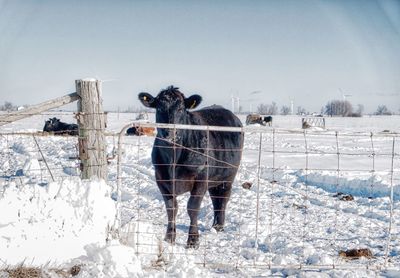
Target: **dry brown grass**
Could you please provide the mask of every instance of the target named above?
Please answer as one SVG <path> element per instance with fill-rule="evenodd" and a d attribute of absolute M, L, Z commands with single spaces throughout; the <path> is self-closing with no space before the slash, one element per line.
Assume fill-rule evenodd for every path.
<path fill-rule="evenodd" d="M 341 192 L 336 193 L 338 194 L 333 195 L 333 197 L 336 197 L 343 201 L 353 201 L 354 199 L 354 197 L 350 194 L 345 194 Z"/>
<path fill-rule="evenodd" d="M 19 268 L 11 269 L 6 269 L 5 272 L 7 272 L 9 274 L 9 278 L 41 278 L 42 276 L 42 272 L 40 269 L 36 268 L 22 267 L 17 267 Z"/>
<path fill-rule="evenodd" d="M 371 251 L 367 248 L 361 248 L 363 249 L 358 249 L 342 250 L 339 251 L 339 256 L 348 259 L 357 259 L 362 257 L 371 258 L 373 257 L 373 255 Z"/>
<path fill-rule="evenodd" d="M 29 267 L 20 266 L 15 268 L 7 268 L 3 270 L 0 270 L 0 274 L 2 272 L 8 273 L 8 277 L 11 278 L 46 278 L 50 277 L 50 273 L 51 273 L 53 278 L 55 273 L 59 278 L 66 278 L 73 277 L 77 275 L 78 275 L 81 270 L 81 266 L 77 265 L 67 270 L 61 269 L 50 269 L 45 271 L 39 268 Z"/>

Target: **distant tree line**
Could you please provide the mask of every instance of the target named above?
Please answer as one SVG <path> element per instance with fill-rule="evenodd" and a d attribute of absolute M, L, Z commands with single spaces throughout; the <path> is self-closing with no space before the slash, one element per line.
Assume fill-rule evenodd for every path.
<path fill-rule="evenodd" d="M 276 115 L 278 111 L 278 107 L 276 103 L 274 102 L 271 103 L 273 104 L 261 104 L 257 107 L 257 111 L 259 114 L 272 115 Z"/>
<path fill-rule="evenodd" d="M 360 104 L 359 103 L 358 107 L 356 111 L 354 111 L 353 107 L 349 101 L 345 100 L 344 101 L 338 100 L 335 100 L 328 102 L 325 107 L 325 114 L 332 116 L 354 117 L 361 117 L 363 114 L 364 110 L 364 106 Z M 392 115 L 392 112 L 385 106 L 387 105 L 379 105 L 375 113 L 373 114 L 378 115 Z"/>
<path fill-rule="evenodd" d="M 362 105 L 359 105 L 357 111 L 354 111 L 352 104 L 349 101 L 345 100 L 332 100 L 327 103 L 325 107 L 325 114 L 331 116 L 355 117 L 361 117 L 363 113 L 363 109 L 364 109 Z"/>
<path fill-rule="evenodd" d="M 330 116 L 355 117 L 361 117 L 364 113 L 364 107 L 362 104 L 358 104 L 356 108 L 347 100 L 333 100 L 328 102 L 325 106 L 321 108 L 321 114 L 324 114 Z M 283 115 L 287 115 L 291 113 L 290 107 L 283 105 L 279 111 L 278 106 L 274 101 L 270 104 L 266 104 L 262 103 L 258 105 L 257 109 L 257 113 L 264 115 L 275 115 L 279 114 Z M 392 115 L 393 113 L 384 105 L 379 105 L 374 115 Z M 311 114 L 305 110 L 302 106 L 298 106 L 296 111 L 292 112 L 299 115 L 306 115 Z"/>
<path fill-rule="evenodd" d="M 327 103 L 321 110 L 321 114 L 324 114 L 330 116 L 357 117 L 361 117 L 364 112 L 364 105 L 358 104 L 355 110 L 350 102 L 346 100 L 332 100 Z M 264 115 L 288 115 L 292 112 L 290 107 L 284 105 L 279 109 L 277 104 L 274 101 L 270 104 L 266 104 L 262 103 L 258 105 L 257 109 L 257 113 Z M 393 115 L 394 113 L 389 110 L 386 105 L 379 105 L 373 115 Z M 0 111 L 16 111 L 19 107 L 8 101 L 5 101 L 3 105 L 0 105 Z M 127 109 L 120 110 L 118 107 L 118 112 L 141 112 L 145 109 L 141 108 L 128 107 Z M 298 115 L 305 115 L 310 114 L 307 110 L 300 106 L 299 105 L 294 113 Z M 242 108 L 241 106 L 238 112 L 241 112 Z M 28 105 L 24 105 L 24 107 L 28 107 Z"/>
<path fill-rule="evenodd" d="M 18 109 L 18 106 L 13 105 L 11 102 L 5 101 L 3 105 L 0 105 L 0 111 L 14 111 Z"/>

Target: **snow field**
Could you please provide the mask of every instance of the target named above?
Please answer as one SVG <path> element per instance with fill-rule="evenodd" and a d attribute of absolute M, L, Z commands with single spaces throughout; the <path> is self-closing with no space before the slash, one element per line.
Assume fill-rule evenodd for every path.
<path fill-rule="evenodd" d="M 303 135 L 298 136 L 286 133 L 273 139 L 271 133 L 262 138 L 261 163 L 257 162 L 258 156 L 259 134 L 246 134 L 246 142 L 244 156 L 228 209 L 226 232 L 217 234 L 210 229 L 212 221 L 212 207 L 208 197 L 204 199 L 199 221 L 202 240 L 201 247 L 192 254 L 198 264 L 205 264 L 211 266 L 239 267 L 247 270 L 255 267 L 292 268 L 300 265 L 312 267 L 363 268 L 374 266 L 379 267 L 385 263 L 386 252 L 392 253 L 391 261 L 398 260 L 398 250 L 396 241 L 390 241 L 387 249 L 390 214 L 391 169 L 390 140 L 378 137 L 373 150 L 367 145 L 363 147 L 359 142 L 370 141 L 369 137 L 352 138 L 346 135 L 340 139 L 344 153 L 337 156 L 337 140 L 335 134 L 323 135 L 318 143 L 316 135 L 307 147 L 311 150 L 307 155 Z M 125 192 L 141 197 L 124 199 L 126 221 L 153 221 L 161 235 L 165 232 L 160 221 L 160 211 L 164 209 L 161 194 L 154 190 L 154 175 L 147 170 L 151 167 L 149 152 L 153 140 L 141 138 L 140 147 L 135 142 L 136 138 L 127 138 L 124 149 L 132 148 L 127 163 L 134 167 L 128 170 L 128 164 L 123 163 L 130 175 L 124 180 Z M 177 246 L 184 249 L 188 228 L 188 217 L 185 209 L 187 197 L 181 197 L 178 215 L 178 233 Z M 371 248 L 374 258 L 351 261 L 344 260 L 338 256 L 338 251 L 353 248 Z M 399 193 L 398 172 L 394 172 L 394 212 L 398 214 L 398 199 Z M 333 196 L 338 192 L 355 195 L 355 201 L 346 203 Z M 254 182 L 251 190 L 245 190 L 239 185 L 244 181 Z M 399 231 L 397 223 L 391 231 L 396 239 Z M 175 253 L 189 253 L 177 249 L 175 245 Z M 317 165 L 308 168 L 306 163 Z M 259 184 L 258 179 L 258 168 L 260 172 Z M 337 167 L 339 158 L 339 172 Z"/>
<path fill-rule="evenodd" d="M 392 160 L 393 136 L 377 134 L 356 133 L 371 125 L 371 131 L 400 130 L 395 118 L 384 125 L 380 118 L 364 118 L 365 124 L 359 121 L 341 122 L 337 119 L 327 119 L 327 123 L 340 127 L 339 132 L 313 130 L 304 134 L 299 130 L 298 119 L 281 117 L 274 120 L 275 131 L 267 127 L 255 127 L 263 130 L 261 151 L 259 147 L 260 134 L 256 131 L 247 133 L 242 162 L 227 210 L 225 232 L 217 233 L 211 229 L 213 214 L 209 196 L 204 197 L 199 218 L 201 241 L 199 250 L 185 249 L 189 219 L 186 212 L 187 195 L 179 197 L 177 244 L 171 246 L 162 241 L 165 232 L 166 216 L 164 204 L 155 182 L 150 156 L 153 137 L 125 137 L 123 145 L 122 170 L 122 225 L 119 241 L 107 241 L 107 228 L 114 220 L 115 213 L 116 159 L 110 162 L 108 184 L 98 181 L 79 181 L 76 156 L 76 137 L 36 137 L 50 170 L 46 167 L 44 160 L 31 136 L 4 135 L 0 137 L 2 174 L 0 188 L 0 262 L 9 265 L 51 265 L 61 266 L 83 265 L 79 277 L 162 277 L 166 274 L 175 277 L 217 276 L 238 277 L 269 275 L 283 276 L 300 274 L 310 277 L 341 277 L 347 275 L 354 277 L 397 276 L 400 263 L 399 224 L 400 203 L 399 150 L 398 138 L 395 134 L 394 156 Z M 370 248 L 374 257 L 351 261 L 338 257 L 338 250 Z M 17 130 L 41 130 L 43 122 L 30 121 L 5 126 L 2 132 Z M 125 124 L 131 122 L 135 116 L 110 114 L 110 130 L 116 132 Z M 354 195 L 354 201 L 344 202 L 333 196 L 338 192 Z M 108 137 L 110 154 L 116 144 L 116 137 Z M 248 190 L 240 186 L 246 180 L 254 185 Z M 295 128 L 295 133 L 278 128 Z M 393 190 L 393 202 L 388 198 Z M 389 268 L 385 271 L 385 262 Z"/>

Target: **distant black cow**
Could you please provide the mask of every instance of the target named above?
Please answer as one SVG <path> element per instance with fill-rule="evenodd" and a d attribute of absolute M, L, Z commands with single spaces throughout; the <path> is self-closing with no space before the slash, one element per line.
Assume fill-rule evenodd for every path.
<path fill-rule="evenodd" d="M 140 133 L 137 126 L 135 126 L 128 128 L 126 131 L 126 135 L 131 135 L 140 136 Z"/>
<path fill-rule="evenodd" d="M 265 116 L 263 122 L 264 120 L 264 125 L 268 124 L 270 127 L 272 124 L 272 120 L 273 120 L 272 116 Z"/>
<path fill-rule="evenodd" d="M 190 218 L 190 225 L 187 246 L 193 248 L 197 248 L 199 244 L 198 222 L 198 216 L 202 200 L 207 190 L 212 200 L 214 211 L 213 227 L 218 231 L 223 231 L 226 207 L 231 193 L 232 185 L 240 163 L 244 138 L 242 132 L 209 131 L 209 137 L 207 131 L 161 128 L 157 128 L 157 136 L 154 142 L 152 153 L 152 162 L 155 168 L 156 181 L 165 203 L 168 219 L 168 223 L 165 240 L 171 243 L 175 242 L 176 234 L 177 196 L 186 192 L 190 192 L 190 197 L 186 208 Z M 156 123 L 241 127 L 241 122 L 232 112 L 216 105 L 191 112 L 187 111 L 197 107 L 202 100 L 201 96 L 193 95 L 187 98 L 176 87 L 170 86 L 155 97 L 147 93 L 140 93 L 138 97 L 144 106 L 156 109 Z"/>
<path fill-rule="evenodd" d="M 71 135 L 75 136 L 78 135 L 78 125 L 76 124 L 68 124 L 60 121 L 60 119 L 54 117 L 46 121 L 43 130 L 45 132 L 49 132 L 53 133 L 57 135 Z"/>

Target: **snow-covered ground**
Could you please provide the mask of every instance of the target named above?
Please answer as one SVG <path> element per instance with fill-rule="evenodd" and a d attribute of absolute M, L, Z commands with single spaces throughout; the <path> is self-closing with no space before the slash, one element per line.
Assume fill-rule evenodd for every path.
<path fill-rule="evenodd" d="M 228 207 L 225 232 L 217 233 L 211 229 L 213 215 L 211 202 L 207 195 L 203 202 L 199 219 L 201 242 L 198 250 L 185 249 L 189 221 L 186 211 L 187 196 L 180 196 L 177 224 L 177 244 L 171 246 L 162 241 L 165 232 L 166 216 L 163 200 L 155 183 L 150 156 L 153 137 L 123 137 L 122 176 L 122 228 L 120 232 L 120 243 L 106 233 L 114 224 L 116 208 L 117 161 L 111 159 L 108 184 L 96 180 L 82 181 L 78 178 L 77 139 L 73 137 L 14 135 L 8 133 L 41 130 L 45 120 L 54 114 L 35 116 L 0 128 L 0 162 L 1 168 L 0 191 L 0 265 L 43 266 L 47 269 L 81 266 L 78 277 L 162 277 L 166 274 L 173 277 L 220 276 L 230 277 L 306 275 L 310 277 L 341 277 L 347 275 L 354 277 L 399 276 L 400 258 L 400 158 L 400 117 L 326 118 L 326 131 L 315 128 L 304 133 L 301 129 L 301 118 L 294 116 L 276 116 L 272 127 L 253 126 L 246 132 L 243 159 Z M 136 114 L 108 113 L 108 132 L 115 133 L 136 118 Z M 374 257 L 349 260 L 339 257 L 339 251 L 354 248 L 369 248 Z M 117 136 L 108 136 L 110 157 L 117 146 Z M 354 195 L 354 201 L 343 201 L 334 195 L 339 192 Z M 71 112 L 56 116 L 67 122 L 73 121 Z M 244 181 L 253 183 L 250 189 L 241 188 Z M 240 115 L 243 123 L 246 115 Z"/>

